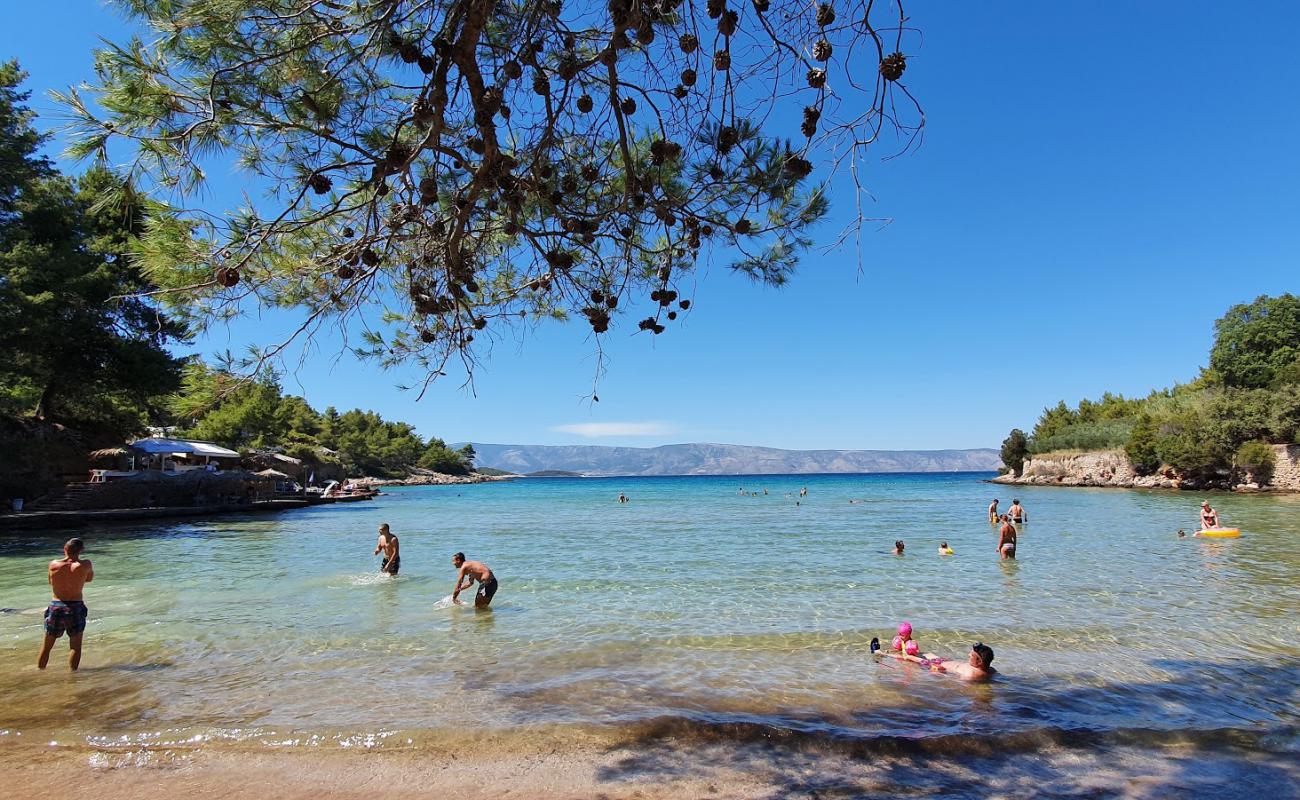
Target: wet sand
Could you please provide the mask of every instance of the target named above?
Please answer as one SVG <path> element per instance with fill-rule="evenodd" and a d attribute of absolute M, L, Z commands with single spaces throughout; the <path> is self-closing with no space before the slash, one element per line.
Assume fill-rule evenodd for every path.
<path fill-rule="evenodd" d="M 1175 743 L 1157 747 L 1119 744 L 1081 748 L 1053 746 L 977 756 L 848 754 L 774 744 L 718 742 L 652 737 L 613 739 L 576 735 L 554 737 L 464 736 L 456 746 L 383 750 L 224 748 L 122 750 L 8 741 L 0 745 L 0 771 L 8 796 L 114 799 L 156 796 L 185 796 L 231 799 L 405 798 L 435 795 L 462 798 L 601 798 L 605 800 L 680 798 L 809 798 L 877 796 L 1158 798 L 1239 796 L 1266 792 L 1272 797 L 1294 797 L 1300 770 L 1284 753 L 1243 752 L 1225 740 L 1222 746 Z"/>

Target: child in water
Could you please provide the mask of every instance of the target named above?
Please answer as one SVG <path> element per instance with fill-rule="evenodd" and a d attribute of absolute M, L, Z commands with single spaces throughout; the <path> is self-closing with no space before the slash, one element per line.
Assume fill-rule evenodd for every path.
<path fill-rule="evenodd" d="M 950 547 L 946 541 L 943 541 L 939 547 L 938 551 L 940 555 L 947 556 L 953 555 L 955 551 Z"/>

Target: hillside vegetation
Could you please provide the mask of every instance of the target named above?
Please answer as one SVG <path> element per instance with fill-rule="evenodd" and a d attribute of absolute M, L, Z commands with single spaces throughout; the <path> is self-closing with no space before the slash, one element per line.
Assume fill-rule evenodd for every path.
<path fill-rule="evenodd" d="M 1266 481 L 1274 465 L 1271 445 L 1300 443 L 1300 298 L 1286 293 L 1277 297 L 1261 296 L 1251 303 L 1233 306 L 1215 324 L 1215 339 L 1207 365 L 1195 381 L 1152 392 L 1146 398 L 1128 398 L 1106 392 L 1096 401 L 1084 399 L 1071 408 L 1063 401 L 1044 410 L 1030 434 L 1014 429 L 1003 444 L 1003 462 L 1018 474 L 1028 456 L 1067 451 L 1087 451 L 1122 448 L 1139 475 L 1168 469 L 1187 477 L 1210 476 L 1235 467 Z"/>

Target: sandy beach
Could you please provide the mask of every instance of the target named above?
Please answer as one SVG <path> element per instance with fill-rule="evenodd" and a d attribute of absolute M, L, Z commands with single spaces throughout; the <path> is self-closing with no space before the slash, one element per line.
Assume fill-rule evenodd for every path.
<path fill-rule="evenodd" d="M 991 742 L 986 754 L 954 757 L 937 752 L 911 754 L 850 747 L 838 754 L 775 742 L 706 741 L 648 732 L 633 738 L 578 734 L 459 736 L 458 744 L 432 748 L 247 750 L 220 748 L 117 749 L 10 742 L 0 745 L 0 767 L 9 796 L 110 800 L 155 796 L 194 796 L 235 800 L 270 797 L 295 799 L 451 796 L 472 800 L 507 797 L 657 800 L 661 798 L 810 798 L 903 795 L 962 797 L 1114 797 L 1239 796 L 1244 792 L 1266 792 L 1283 797 L 1300 777 L 1300 770 L 1286 755 L 1238 752 L 1227 738 L 1219 748 L 1175 741 L 1156 746 L 1117 743 L 1083 748 L 1010 740 L 1004 750 Z"/>

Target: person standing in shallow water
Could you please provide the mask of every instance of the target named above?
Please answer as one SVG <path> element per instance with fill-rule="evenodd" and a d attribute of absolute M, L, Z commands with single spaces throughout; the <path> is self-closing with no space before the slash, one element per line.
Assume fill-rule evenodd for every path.
<path fill-rule="evenodd" d="M 998 550 L 1001 560 L 1012 559 L 1016 559 L 1017 535 L 1017 531 L 1009 515 L 1003 515 L 998 546 Z"/>
<path fill-rule="evenodd" d="M 380 524 L 377 544 L 373 554 L 377 555 L 383 552 L 383 561 L 380 568 L 381 572 L 391 575 L 396 576 L 400 568 L 400 544 L 398 538 L 391 533 L 389 523 Z"/>
<path fill-rule="evenodd" d="M 85 546 L 80 538 L 71 538 L 64 546 L 64 557 L 50 562 L 48 566 L 48 581 L 52 590 L 53 598 L 45 613 L 45 636 L 38 660 L 38 669 L 45 669 L 54 644 L 66 632 L 69 638 L 69 668 L 74 671 L 78 669 L 81 657 L 83 635 L 88 616 L 88 611 L 83 600 L 83 585 L 92 581 L 94 576 L 91 561 L 79 558 Z"/>
<path fill-rule="evenodd" d="M 990 524 L 996 524 L 999 520 L 998 506 L 1000 501 L 995 498 L 988 507 L 989 520 Z"/>
<path fill-rule="evenodd" d="M 1027 513 L 1018 499 L 1013 499 L 1013 505 L 1009 508 L 1008 513 L 1011 522 L 1018 525 L 1027 522 Z"/>
<path fill-rule="evenodd" d="M 456 584 L 452 597 L 452 601 L 457 604 L 462 604 L 458 598 L 460 593 L 472 586 L 475 580 L 481 584 L 475 596 L 475 608 L 488 608 L 498 588 L 498 583 L 493 572 L 482 562 L 466 560 L 464 552 L 458 552 L 452 556 L 452 565 L 458 569 Z"/>

